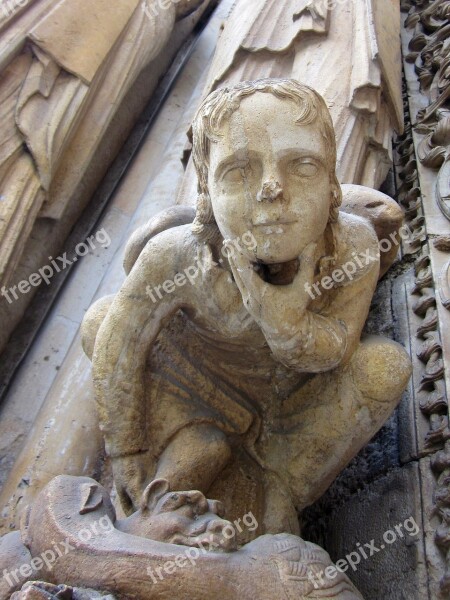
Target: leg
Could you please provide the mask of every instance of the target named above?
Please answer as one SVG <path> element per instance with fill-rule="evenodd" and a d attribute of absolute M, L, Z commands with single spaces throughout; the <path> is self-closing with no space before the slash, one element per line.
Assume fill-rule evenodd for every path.
<path fill-rule="evenodd" d="M 199 490 L 206 493 L 214 481 L 227 464 L 231 458 L 231 449 L 227 441 L 226 435 L 218 428 L 208 424 L 194 424 L 179 431 L 166 447 L 159 459 L 155 479 L 165 479 L 169 482 L 171 490 Z"/>
<path fill-rule="evenodd" d="M 290 489 L 297 509 L 301 510 L 319 498 L 348 463 L 370 440 L 392 413 L 399 401 L 411 374 L 411 365 L 409 357 L 401 346 L 387 339 L 373 336 L 364 339 L 349 364 L 344 368 L 315 376 L 286 402 L 276 433 L 271 433 L 264 449 L 266 462 L 270 469 L 276 472 Z"/>
<path fill-rule="evenodd" d="M 92 359 L 96 337 L 99 329 L 116 295 L 111 295 L 102 298 L 94 303 L 87 312 L 83 320 L 81 327 L 81 332 L 82 346 L 85 353 L 89 359 Z"/>

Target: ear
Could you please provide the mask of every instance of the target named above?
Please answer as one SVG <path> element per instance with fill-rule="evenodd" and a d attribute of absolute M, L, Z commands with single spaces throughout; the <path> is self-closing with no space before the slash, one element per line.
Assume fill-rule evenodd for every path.
<path fill-rule="evenodd" d="M 195 219 L 196 219 L 201 223 L 205 225 L 215 223 L 215 219 L 212 204 L 212 202 L 208 191 L 205 193 L 199 193 L 197 198 Z"/>
<path fill-rule="evenodd" d="M 81 505 L 79 510 L 79 514 L 82 515 L 87 514 L 93 512 L 99 508 L 103 505 L 103 495 L 101 486 L 97 484 L 83 484 L 81 487 Z"/>
<path fill-rule="evenodd" d="M 166 494 L 170 491 L 170 487 L 168 481 L 164 479 L 156 479 L 148 485 L 143 494 L 141 501 L 140 507 L 143 512 L 148 511 L 150 512 L 154 510 L 159 500 Z"/>
<path fill-rule="evenodd" d="M 333 181 L 332 179 L 332 185 L 330 207 L 330 217 L 329 221 L 334 224 L 338 220 L 339 214 L 339 209 L 342 204 L 343 197 L 342 194 L 342 190 L 340 184 L 335 176 Z"/>

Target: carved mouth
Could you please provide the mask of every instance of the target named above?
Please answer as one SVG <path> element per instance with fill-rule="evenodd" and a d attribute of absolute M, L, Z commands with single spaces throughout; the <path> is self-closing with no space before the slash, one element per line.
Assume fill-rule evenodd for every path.
<path fill-rule="evenodd" d="M 265 235 L 279 235 L 285 233 L 288 226 L 294 224 L 294 221 L 275 221 L 271 222 L 260 224 L 254 226 L 258 231 Z"/>
<path fill-rule="evenodd" d="M 204 522 L 203 524 L 196 529 L 191 531 L 190 533 L 190 537 L 198 537 L 202 535 L 206 532 L 208 526 L 208 522 Z"/>
<path fill-rule="evenodd" d="M 265 226 L 260 228 L 260 229 L 265 235 L 282 234 L 283 234 L 285 230 L 282 226 L 278 225 L 277 226 L 273 225 L 274 226 Z"/>
<path fill-rule="evenodd" d="M 298 219 L 286 217 L 274 220 L 270 220 L 258 222 L 253 222 L 253 226 L 256 227 L 265 227 L 274 226 L 287 225 L 297 223 Z"/>

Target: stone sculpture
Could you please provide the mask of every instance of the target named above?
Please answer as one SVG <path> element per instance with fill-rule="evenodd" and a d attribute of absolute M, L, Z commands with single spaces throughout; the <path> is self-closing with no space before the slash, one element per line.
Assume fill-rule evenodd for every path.
<path fill-rule="evenodd" d="M 332 122 L 324 101 L 314 90 L 293 80 L 269 79 L 239 84 L 213 93 L 201 106 L 195 120 L 193 154 L 199 181 L 199 198 L 195 222 L 165 229 L 158 218 L 155 233 L 139 256 L 117 297 L 101 300 L 87 315 L 83 333 L 85 350 L 93 356 L 94 377 L 102 431 L 112 460 L 116 487 L 128 517 L 118 520 L 107 491 L 92 479 L 62 476 L 52 480 L 26 512 L 20 531 L 4 537 L 0 542 L 1 599 L 15 591 L 17 598 L 96 598 L 98 593 L 145 599 L 177 594 L 177 598 L 323 598 L 345 600 L 361 598 L 344 573 L 332 565 L 326 552 L 300 538 L 296 512 L 315 500 L 351 458 L 379 428 L 395 406 L 410 376 L 410 361 L 404 350 L 391 340 L 360 337 L 380 271 L 380 249 L 374 227 L 363 217 L 339 212 L 343 194 L 335 173 L 336 151 Z M 389 206 L 392 201 L 376 192 L 353 186 L 346 190 L 356 207 L 358 195 L 373 194 L 374 201 Z M 247 513 L 256 527 L 233 529 L 232 538 L 225 533 Z"/>
<path fill-rule="evenodd" d="M 379 240 L 371 223 L 362 217 L 339 212 L 343 194 L 335 173 L 336 147 L 331 118 L 321 95 L 294 80 L 272 80 L 246 82 L 214 92 L 201 106 L 194 123 L 193 155 L 199 181 L 199 197 L 195 222 L 163 231 L 148 241 L 116 298 L 104 298 L 90 310 L 84 324 L 84 348 L 93 358 L 93 373 L 102 430 L 122 505 L 128 513 L 137 509 L 144 489 L 152 479 L 166 479 L 172 489 L 196 489 L 222 501 L 231 520 L 250 509 L 258 519 L 262 533 L 299 532 L 297 512 L 316 500 L 355 454 L 370 440 L 396 406 L 410 376 L 410 360 L 403 348 L 387 338 L 360 338 L 380 272 Z M 393 201 L 375 191 L 351 186 L 346 191 L 357 205 L 358 192 L 365 204 L 370 193 L 375 203 L 389 206 Z"/>
<path fill-rule="evenodd" d="M 337 135 L 338 155 L 337 173 L 340 183 L 379 185 L 391 163 L 389 154 L 394 127 L 402 128 L 401 69 L 398 42 L 400 26 L 397 0 L 363 1 L 344 0 L 332 1 L 238 0 L 219 42 L 205 92 L 239 81 L 240 76 L 248 80 L 273 76 L 294 77 L 322 92 L 333 117 Z M 27 441 L 3 491 L 1 501 L 7 515 L 5 523 L 17 525 L 22 509 L 53 475 L 63 472 L 92 475 L 92 470 L 80 471 L 80 464 L 96 464 L 102 449 L 97 436 L 98 424 L 93 415 L 86 426 L 92 433 L 84 447 L 89 458 L 75 464 L 71 457 L 79 454 L 78 440 L 74 438 L 70 419 L 61 418 L 59 422 L 59 438 L 46 436 L 44 413 L 51 415 L 58 411 L 59 390 L 54 387 L 41 414 L 43 418 Z M 362 216 L 370 221 L 379 239 L 389 239 L 399 229 L 402 216 L 396 203 L 370 189 L 343 186 L 341 211 Z M 150 238 L 163 229 L 192 222 L 198 182 L 192 160 L 181 184 L 179 197 L 172 200 L 184 204 L 172 207 L 173 214 L 160 215 L 159 224 L 153 220 L 133 235 L 126 252 L 125 266 L 128 273 Z M 80 398 L 78 389 L 65 387 L 67 394 L 64 400 L 67 413 L 88 414 L 89 410 L 85 403 L 89 402 L 89 393 Z M 382 253 L 380 275 L 384 274 L 395 258 L 397 247 L 394 243 L 390 252 Z M 108 304 L 106 300 L 94 308 L 86 321 L 104 316 Z M 22 485 L 23 477 L 32 482 L 25 489 Z M 65 452 L 60 452 L 60 439 L 64 440 Z M 270 50 L 265 49 L 265 38 L 270 39 Z M 34 461 L 37 452 L 46 461 Z M 73 371 L 71 357 L 68 369 Z M 79 355 L 79 366 L 84 363 Z M 263 10 L 264 17 L 257 16 Z M 92 334 L 90 344 L 95 343 Z"/>

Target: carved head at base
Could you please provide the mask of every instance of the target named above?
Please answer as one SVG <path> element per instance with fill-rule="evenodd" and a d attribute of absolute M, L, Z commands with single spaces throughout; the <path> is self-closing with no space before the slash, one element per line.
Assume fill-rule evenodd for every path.
<path fill-rule="evenodd" d="M 224 509 L 220 502 L 213 500 L 209 500 L 199 491 L 184 491 L 170 492 L 169 483 L 163 479 L 158 479 L 149 484 L 144 492 L 139 510 L 129 517 L 116 523 L 117 528 L 126 533 L 168 543 L 194 547 L 204 547 L 209 550 L 230 552 L 236 549 L 236 541 L 234 537 L 230 538 L 223 534 L 231 524 L 223 519 Z"/>

